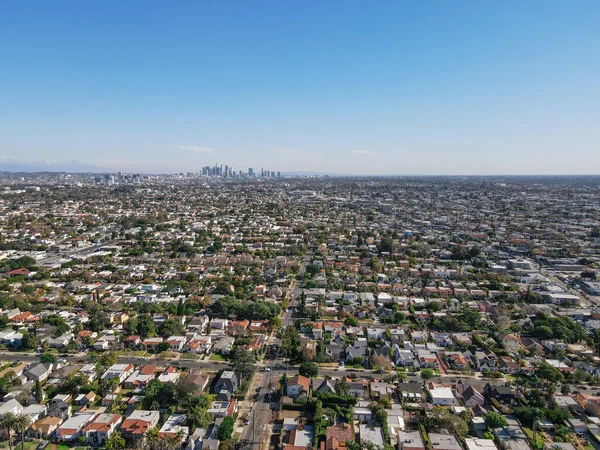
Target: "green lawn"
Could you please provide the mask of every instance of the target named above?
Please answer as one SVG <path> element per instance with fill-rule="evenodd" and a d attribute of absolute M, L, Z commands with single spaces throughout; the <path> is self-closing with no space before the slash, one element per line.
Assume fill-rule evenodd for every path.
<path fill-rule="evenodd" d="M 542 450 L 540 449 L 542 449 L 544 445 L 544 441 L 539 432 L 536 436 L 535 448 Z M 523 431 L 526 435 L 531 443 L 532 441 L 533 443 L 533 432 L 530 428 L 522 427 Z"/>
<path fill-rule="evenodd" d="M 210 355 L 209 360 L 220 361 L 225 361 L 225 359 L 222 355 L 213 353 L 213 354 Z"/>
<path fill-rule="evenodd" d="M 25 444 L 25 450 L 36 450 L 39 445 L 39 442 L 33 441 L 26 441 Z M 21 447 L 21 445 L 20 445 L 16 448 L 20 449 Z"/>
<path fill-rule="evenodd" d="M 28 441 L 26 440 L 24 445 L 24 449 L 27 450 L 36 450 L 40 442 L 34 441 Z M 3 448 L 8 448 L 8 441 L 4 440 L 0 442 L 0 448 L 5 449 Z M 16 450 L 21 450 L 22 446 L 22 445 L 19 441 L 19 444 L 13 447 Z"/>

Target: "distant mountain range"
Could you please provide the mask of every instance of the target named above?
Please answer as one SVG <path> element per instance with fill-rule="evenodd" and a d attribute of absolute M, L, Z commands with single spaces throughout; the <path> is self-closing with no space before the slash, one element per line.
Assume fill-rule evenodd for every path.
<path fill-rule="evenodd" d="M 107 168 L 74 160 L 62 161 L 24 161 L 12 157 L 0 156 L 0 172 L 55 172 L 78 173 L 111 173 L 116 171 Z"/>

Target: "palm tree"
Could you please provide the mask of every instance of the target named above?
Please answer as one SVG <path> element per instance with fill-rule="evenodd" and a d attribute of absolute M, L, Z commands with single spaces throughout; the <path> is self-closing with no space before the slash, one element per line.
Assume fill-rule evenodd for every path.
<path fill-rule="evenodd" d="M 6 430 L 7 432 L 9 447 L 10 450 L 12 450 L 12 442 L 11 437 L 15 422 L 16 417 L 14 413 L 10 412 L 0 415 L 0 428 Z"/>
<path fill-rule="evenodd" d="M 537 422 L 544 417 L 543 412 L 538 408 L 533 408 L 531 415 L 532 415 L 533 423 L 533 447 L 537 446 Z"/>
<path fill-rule="evenodd" d="M 20 413 L 15 416 L 13 425 L 16 432 L 21 434 L 21 450 L 24 450 L 24 445 L 25 433 L 31 425 L 31 420 L 29 416 L 25 414 Z"/>

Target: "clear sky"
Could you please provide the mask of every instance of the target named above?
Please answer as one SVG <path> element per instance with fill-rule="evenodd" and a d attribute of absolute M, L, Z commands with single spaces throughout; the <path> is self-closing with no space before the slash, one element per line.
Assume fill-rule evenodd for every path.
<path fill-rule="evenodd" d="M 312 171 L 365 174 L 600 174 L 600 0 L 405 1 L 397 0 L 307 0 L 81 1 L 37 1 L 7 1 L 0 3 L 0 155 L 25 161 L 76 160 L 118 170 L 159 171 L 190 171 L 219 162 L 239 169 L 267 167 L 283 171 Z"/>

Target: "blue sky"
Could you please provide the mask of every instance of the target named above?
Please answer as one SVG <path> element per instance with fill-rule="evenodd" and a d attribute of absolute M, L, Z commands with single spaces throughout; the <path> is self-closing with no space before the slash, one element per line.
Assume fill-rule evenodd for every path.
<path fill-rule="evenodd" d="M 59 1 L 4 2 L 0 7 L 0 155 L 26 161 L 76 160 L 118 170 L 159 171 L 189 171 L 218 162 L 239 168 L 262 167 L 285 171 L 317 171 L 364 174 L 493 174 L 600 173 L 600 1 L 455 1 L 345 0 L 306 1 L 203 0 L 170 2 L 136 1 Z"/>

